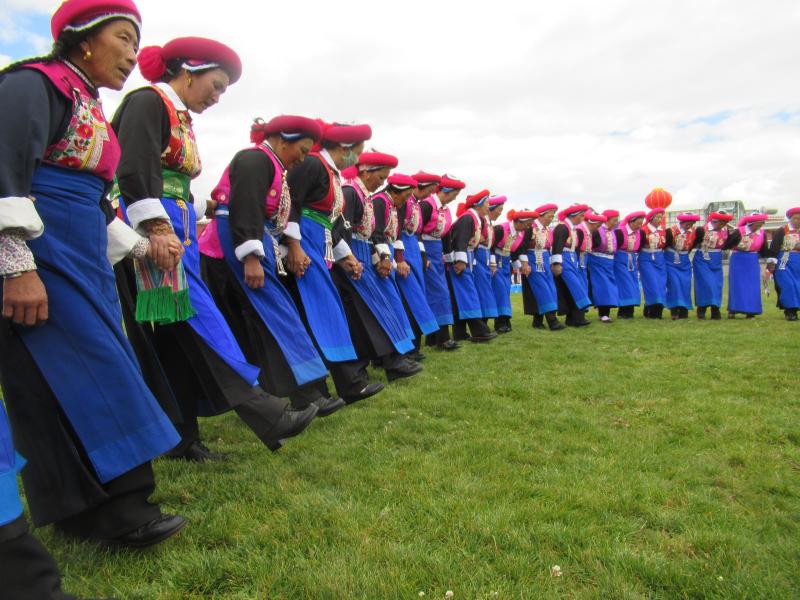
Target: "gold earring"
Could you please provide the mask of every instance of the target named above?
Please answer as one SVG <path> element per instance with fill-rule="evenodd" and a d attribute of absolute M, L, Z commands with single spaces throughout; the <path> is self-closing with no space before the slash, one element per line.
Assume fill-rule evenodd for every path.
<path fill-rule="evenodd" d="M 91 50 L 86 50 L 83 56 L 84 61 L 90 61 L 92 57 L 92 53 Z"/>
<path fill-rule="evenodd" d="M 192 84 L 192 78 L 190 74 L 188 77 L 188 86 L 189 88 Z"/>

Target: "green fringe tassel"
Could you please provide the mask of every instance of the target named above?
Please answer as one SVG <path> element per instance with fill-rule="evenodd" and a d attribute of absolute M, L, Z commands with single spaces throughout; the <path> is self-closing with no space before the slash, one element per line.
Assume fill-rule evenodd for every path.
<path fill-rule="evenodd" d="M 137 322 L 145 322 L 161 324 L 168 324 L 187 320 L 197 314 L 190 302 L 188 288 L 174 293 L 170 287 L 159 287 L 147 290 L 140 290 L 137 295 L 135 317 Z"/>
<path fill-rule="evenodd" d="M 187 288 L 173 294 L 176 311 L 176 321 L 185 321 L 191 318 L 197 314 L 190 301 L 189 294 L 189 289 Z"/>

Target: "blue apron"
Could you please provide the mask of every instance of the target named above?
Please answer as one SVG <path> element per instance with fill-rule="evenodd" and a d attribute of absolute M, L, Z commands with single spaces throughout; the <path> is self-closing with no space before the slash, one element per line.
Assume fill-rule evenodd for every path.
<path fill-rule="evenodd" d="M 403 277 L 394 272 L 392 276 L 414 319 L 421 332 L 426 335 L 434 333 L 439 329 L 439 325 L 429 306 L 423 290 L 424 277 L 422 272 L 424 268 L 416 237 L 412 236 L 406 241 L 407 234 L 403 235 L 405 245 L 404 256 L 411 270 L 407 277 Z"/>
<path fill-rule="evenodd" d="M 752 314 L 762 314 L 762 308 L 759 254 L 755 252 L 733 251 L 730 256 L 729 265 L 729 284 L 728 311 Z"/>
<path fill-rule="evenodd" d="M 605 306 L 614 307 L 619 305 L 619 294 L 615 279 L 614 270 L 614 260 L 613 255 L 607 254 L 598 255 L 593 253 L 587 257 L 587 267 L 591 282 L 591 297 L 593 306 Z"/>
<path fill-rule="evenodd" d="M 422 253 L 419 246 L 419 240 L 416 235 L 410 234 L 404 230 L 401 237 L 405 247 L 404 254 L 405 259 L 411 267 L 411 271 L 417 280 L 419 289 L 421 290 L 424 297 L 425 289 L 424 264 L 423 265 Z"/>
<path fill-rule="evenodd" d="M 512 317 L 512 309 L 510 300 L 511 288 L 511 278 L 512 268 L 510 256 L 506 257 L 496 253 L 495 256 L 496 260 L 497 270 L 491 281 L 496 304 L 499 316 Z"/>
<path fill-rule="evenodd" d="M 780 289 L 779 298 L 779 303 L 782 309 L 796 309 L 800 308 L 800 251 L 788 252 L 782 251 L 778 257 L 778 262 L 774 272 L 775 282 Z"/>
<path fill-rule="evenodd" d="M 565 248 L 562 253 L 562 272 L 561 277 L 568 289 L 574 302 L 580 311 L 591 305 L 586 284 L 578 265 L 578 254 Z"/>
<path fill-rule="evenodd" d="M 665 259 L 663 251 L 659 250 L 655 252 L 640 251 L 638 263 L 644 297 L 645 306 L 658 305 L 664 305 L 666 302 L 666 291 L 667 279 L 665 263 Z"/>
<path fill-rule="evenodd" d="M 105 483 L 177 446 L 180 438 L 144 382 L 138 363 L 122 328 L 122 316 L 112 268 L 106 257 L 107 237 L 106 220 L 99 204 L 106 184 L 94 175 L 44 165 L 35 170 L 31 193 L 36 199 L 36 208 L 45 226 L 44 235 L 28 243 L 36 259 L 39 275 L 47 291 L 50 318 L 42 327 L 16 329 L 68 419 L 101 483 Z"/>
<path fill-rule="evenodd" d="M 472 251 L 467 251 L 467 266 L 461 275 L 456 275 L 451 264 L 448 268 L 448 275 L 452 286 L 455 302 L 458 312 L 458 319 L 463 320 L 478 318 L 482 318 L 482 311 L 478 294 L 475 283 L 472 264 L 474 256 Z"/>
<path fill-rule="evenodd" d="M 450 294 L 447 283 L 445 265 L 443 259 L 442 240 L 423 240 L 430 267 L 424 271 L 426 297 L 430 308 L 440 327 L 452 325 L 454 321 Z"/>
<path fill-rule="evenodd" d="M 3 402 L 0 400 L 0 527 L 17 519 L 23 511 L 17 484 L 17 474 L 24 465 L 24 460 L 14 450 L 10 429 Z"/>
<path fill-rule="evenodd" d="M 723 269 L 722 252 L 718 250 L 713 250 L 708 253 L 708 259 L 704 258 L 702 250 L 697 250 L 693 258 L 693 268 L 695 301 L 698 307 L 712 306 L 721 307 L 722 303 L 723 283 Z"/>
<path fill-rule="evenodd" d="M 633 306 L 639 306 L 641 301 L 641 297 L 638 278 L 638 253 L 621 250 L 617 250 L 614 259 L 614 274 L 619 296 L 619 302 L 618 306 L 622 307 Z"/>
<path fill-rule="evenodd" d="M 409 352 L 414 348 L 413 341 L 414 335 L 396 286 L 391 277 L 381 278 L 372 264 L 372 245 L 364 240 L 353 238 L 351 244 L 351 249 L 354 255 L 364 266 L 361 278 L 357 280 L 350 280 L 354 288 L 373 314 L 379 324 L 389 338 L 396 350 L 401 354 Z M 393 255 L 393 250 L 390 246 L 390 255 Z"/>
<path fill-rule="evenodd" d="M 325 227 L 308 217 L 302 216 L 300 224 L 302 240 L 301 245 L 311 262 L 304 275 L 296 279 L 297 286 L 311 332 L 326 359 L 331 362 L 342 362 L 356 360 L 357 356 L 351 340 L 346 317 L 342 303 L 325 261 Z"/>
<path fill-rule="evenodd" d="M 473 270 L 473 274 L 481 308 L 483 318 L 495 318 L 499 315 L 492 285 L 493 278 L 489 261 L 490 254 L 487 249 L 479 246 L 474 253 L 476 263 Z"/>
<path fill-rule="evenodd" d="M 528 254 L 531 273 L 527 277 L 528 284 L 536 300 L 540 316 L 550 312 L 556 311 L 558 307 L 557 294 L 555 283 L 550 264 L 550 253 L 546 249 L 542 254 L 542 266 L 537 268 L 535 251 L 531 250 Z"/>
<path fill-rule="evenodd" d="M 667 280 L 666 307 L 670 309 L 675 308 L 681 308 L 692 309 L 692 268 L 689 253 L 677 254 L 679 263 L 675 263 L 676 251 L 669 247 L 665 252 L 665 257 Z"/>
<path fill-rule="evenodd" d="M 262 241 L 265 255 L 260 261 L 264 271 L 264 286 L 259 289 L 252 289 L 244 283 L 244 264 L 236 258 L 231 234 L 227 208 L 217 210 L 217 228 L 220 242 L 226 262 L 254 308 L 280 348 L 290 367 L 298 386 L 327 377 L 327 369 L 301 321 L 298 311 L 288 291 L 277 275 L 273 241 L 269 232 L 265 229 Z"/>

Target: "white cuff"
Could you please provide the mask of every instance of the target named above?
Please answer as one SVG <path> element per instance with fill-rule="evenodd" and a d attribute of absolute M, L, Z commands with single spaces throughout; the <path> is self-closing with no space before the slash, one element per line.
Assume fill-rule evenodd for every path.
<path fill-rule="evenodd" d="M 343 238 L 333 249 L 333 254 L 335 262 L 341 260 L 352 254 L 350 247 Z"/>
<path fill-rule="evenodd" d="M 126 213 L 129 221 L 132 228 L 140 233 L 144 234 L 147 232 L 140 230 L 140 226 L 143 221 L 153 219 L 162 219 L 170 222 L 169 217 L 159 198 L 147 198 L 135 202 L 126 207 Z"/>
<path fill-rule="evenodd" d="M 235 248 L 234 252 L 236 257 L 239 261 L 243 262 L 246 257 L 252 254 L 254 254 L 259 257 L 265 256 L 264 246 L 262 240 L 248 240 Z"/>
<path fill-rule="evenodd" d="M 550 259 L 550 263 L 551 265 L 556 264 L 562 264 L 562 257 L 559 253 L 559 255 L 551 255 Z"/>
<path fill-rule="evenodd" d="M 44 225 L 35 208 L 34 202 L 30 198 L 24 197 L 5 197 L 0 200 L 0 231 L 8 229 L 15 229 L 22 230 L 24 239 L 34 239 L 40 236 L 44 230 Z"/>
<path fill-rule="evenodd" d="M 379 255 L 390 255 L 389 246 L 386 244 L 377 244 L 376 243 L 375 248 Z"/>
<path fill-rule="evenodd" d="M 523 254 L 521 255 L 520 255 L 516 262 L 523 262 L 527 263 L 529 260 L 527 255 Z"/>
<path fill-rule="evenodd" d="M 766 261 L 767 264 L 777 264 L 778 262 L 779 261 L 775 258 L 768 258 Z"/>
<path fill-rule="evenodd" d="M 114 218 L 112 222 L 107 225 L 107 232 L 108 240 L 106 253 L 109 261 L 112 266 L 116 264 L 131 253 L 135 245 L 143 238 L 128 225 L 118 218 Z"/>
<path fill-rule="evenodd" d="M 398 239 L 393 244 L 395 250 L 398 250 L 405 251 L 405 249 L 404 242 Z"/>
<path fill-rule="evenodd" d="M 281 244 L 281 245 L 278 246 L 279 255 L 282 259 L 288 256 L 288 250 L 287 246 Z"/>
<path fill-rule="evenodd" d="M 468 254 L 465 252 L 454 252 L 454 261 L 457 262 L 461 262 L 468 263 Z"/>
<path fill-rule="evenodd" d="M 196 220 L 202 220 L 205 216 L 207 205 L 207 200 L 205 199 L 199 200 L 199 201 L 195 198 L 193 202 L 194 210 L 195 210 Z"/>
<path fill-rule="evenodd" d="M 521 262 L 520 260 L 516 260 L 512 262 L 512 267 L 516 269 L 520 269 L 521 267 Z"/>
<path fill-rule="evenodd" d="M 287 224 L 283 232 L 283 235 L 296 240 L 301 240 L 302 238 L 300 228 L 298 223 L 289 221 Z"/>
<path fill-rule="evenodd" d="M 496 257 L 493 253 L 492 255 L 490 255 L 489 261 L 490 265 L 494 264 L 495 266 L 497 263 Z"/>
<path fill-rule="evenodd" d="M 419 248 L 422 253 L 425 253 L 426 251 L 424 244 L 422 241 L 419 241 L 418 244 Z"/>
<path fill-rule="evenodd" d="M 443 258 L 444 262 L 448 263 L 452 263 L 454 261 L 452 252 L 445 254 L 443 254 Z"/>
<path fill-rule="evenodd" d="M 372 265 L 375 266 L 380 262 L 380 259 L 377 253 L 372 253 L 371 258 Z"/>

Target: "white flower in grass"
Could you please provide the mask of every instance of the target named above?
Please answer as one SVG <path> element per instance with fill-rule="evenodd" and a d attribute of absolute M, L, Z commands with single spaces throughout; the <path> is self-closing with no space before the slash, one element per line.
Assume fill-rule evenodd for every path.
<path fill-rule="evenodd" d="M 718 581 L 722 581 L 724 580 L 723 576 L 718 576 Z"/>
<path fill-rule="evenodd" d="M 454 597 L 454 595 L 453 591 L 449 590 L 445 593 L 445 598 L 447 598 L 449 599 Z"/>
<path fill-rule="evenodd" d="M 426 595 L 424 591 L 420 591 L 418 595 L 420 596 L 418 597 L 424 597 Z"/>
<path fill-rule="evenodd" d="M 562 572 L 561 567 L 558 565 L 553 565 L 550 570 L 551 576 L 557 577 L 561 577 L 563 573 Z"/>

